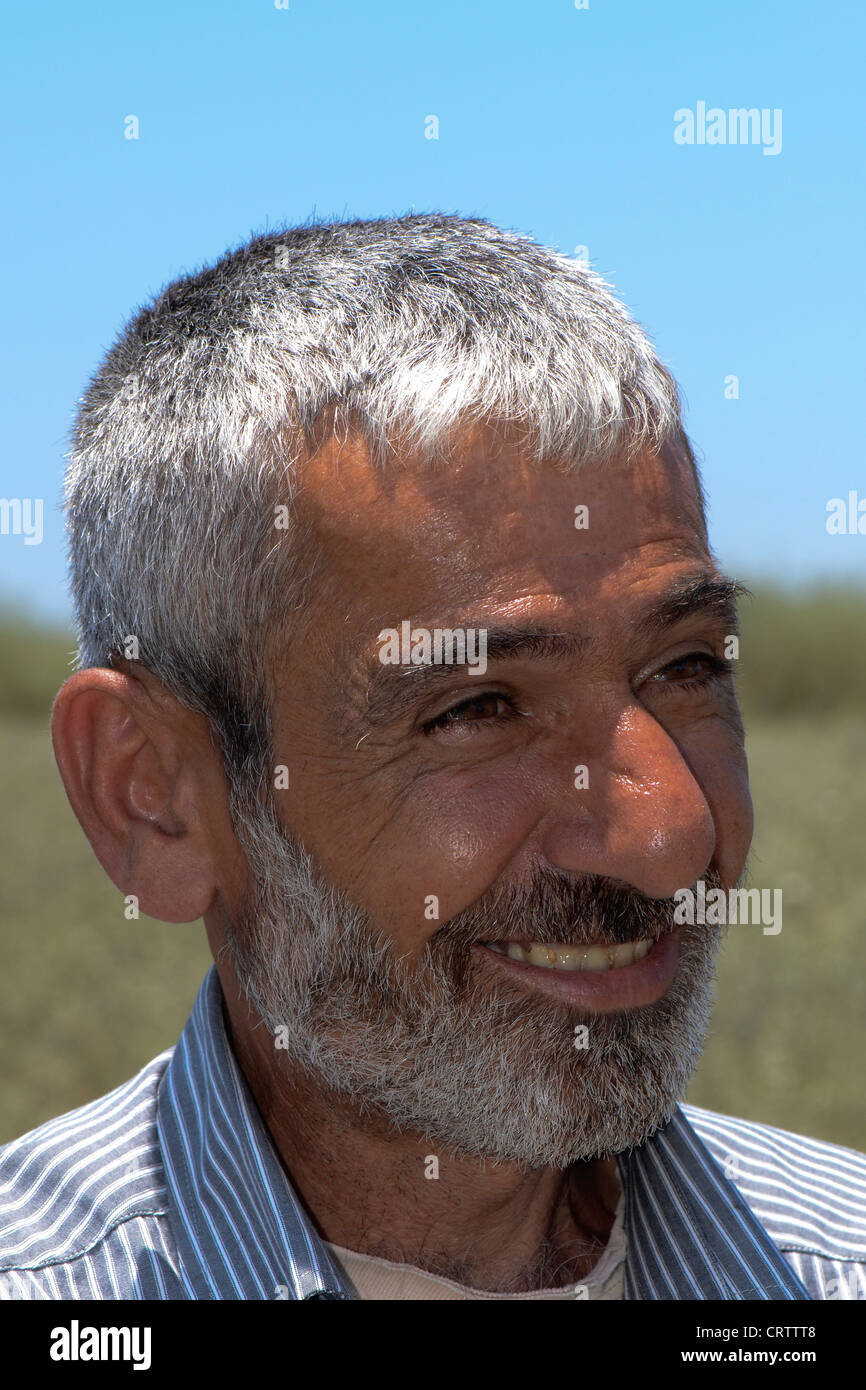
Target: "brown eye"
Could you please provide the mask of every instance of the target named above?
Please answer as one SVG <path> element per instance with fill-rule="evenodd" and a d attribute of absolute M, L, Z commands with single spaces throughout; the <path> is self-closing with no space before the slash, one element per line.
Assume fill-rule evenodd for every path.
<path fill-rule="evenodd" d="M 466 724 L 474 724 L 502 719 L 512 712 L 513 707 L 507 697 L 494 692 L 485 692 L 477 696 L 472 697 L 445 711 L 424 725 L 424 732 Z"/>
<path fill-rule="evenodd" d="M 722 677 L 731 675 L 731 669 L 728 663 L 709 653 L 695 652 L 677 658 L 651 677 L 648 682 L 664 685 L 671 684 L 686 689 L 699 688 L 708 685 Z"/>

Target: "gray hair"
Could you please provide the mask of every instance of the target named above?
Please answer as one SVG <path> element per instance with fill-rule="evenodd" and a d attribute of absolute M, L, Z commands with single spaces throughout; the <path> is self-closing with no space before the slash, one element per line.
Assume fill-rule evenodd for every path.
<path fill-rule="evenodd" d="M 79 404 L 65 487 L 80 666 L 113 665 L 134 636 L 140 661 L 184 704 L 205 713 L 220 740 L 230 779 L 263 778 L 269 748 L 268 637 L 303 611 L 315 584 L 316 553 L 295 506 L 298 463 L 323 441 L 325 431 L 360 430 L 380 467 L 409 448 L 428 464 L 445 459 L 454 428 L 481 419 L 518 427 L 535 460 L 574 469 L 676 441 L 701 481 L 682 425 L 677 387 L 639 327 L 588 266 L 479 218 L 414 213 L 404 217 L 303 226 L 257 237 L 204 270 L 175 280 L 133 318 L 107 355 Z M 275 530 L 275 507 L 290 507 L 291 531 Z"/>

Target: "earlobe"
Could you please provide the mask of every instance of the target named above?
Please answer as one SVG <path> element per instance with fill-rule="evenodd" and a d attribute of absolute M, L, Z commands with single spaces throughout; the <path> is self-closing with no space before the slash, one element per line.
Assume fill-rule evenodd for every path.
<path fill-rule="evenodd" d="M 142 913 L 167 921 L 195 921 L 209 909 L 217 888 L 215 850 L 208 817 L 201 810 L 213 804 L 212 792 L 204 794 L 214 772 L 208 765 L 211 744 L 186 726 L 198 717 L 185 710 L 160 687 L 161 698 L 155 700 L 140 678 L 114 670 L 91 668 L 73 674 L 58 694 L 52 716 L 52 735 L 55 757 L 71 805 L 102 867 L 123 896 L 136 895 Z"/>

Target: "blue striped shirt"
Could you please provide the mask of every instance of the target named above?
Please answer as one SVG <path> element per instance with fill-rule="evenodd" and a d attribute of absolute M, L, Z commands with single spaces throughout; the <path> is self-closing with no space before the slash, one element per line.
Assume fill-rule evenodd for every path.
<path fill-rule="evenodd" d="M 160 1055 L 131 1080 L 101 1099 L 46 1124 L 0 1150 L 0 1299 L 258 1299 L 355 1298 L 357 1293 L 322 1241 L 287 1177 L 230 1045 L 223 1018 L 221 986 L 212 966 L 177 1047 Z M 787 1300 L 866 1298 L 866 1155 L 685 1105 L 649 1141 L 616 1157 L 625 1194 L 626 1259 L 624 1299 Z"/>

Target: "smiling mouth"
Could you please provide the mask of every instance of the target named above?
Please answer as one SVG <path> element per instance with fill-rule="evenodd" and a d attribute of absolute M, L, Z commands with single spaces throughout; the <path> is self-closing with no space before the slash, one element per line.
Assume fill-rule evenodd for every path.
<path fill-rule="evenodd" d="M 646 938 L 615 945 L 591 944 L 573 946 L 518 940 L 485 942 L 486 949 L 515 961 L 556 971 L 577 972 L 603 972 L 620 969 L 634 964 L 646 957 L 655 944 L 655 938 Z"/>

